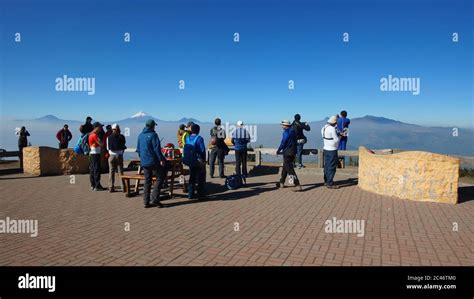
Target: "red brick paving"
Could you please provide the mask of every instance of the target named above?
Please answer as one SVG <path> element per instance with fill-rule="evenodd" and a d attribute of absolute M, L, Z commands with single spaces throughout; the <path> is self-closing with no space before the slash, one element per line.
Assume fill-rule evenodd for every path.
<path fill-rule="evenodd" d="M 248 187 L 229 192 L 219 186 L 224 180 L 212 178 L 210 187 L 215 193 L 207 202 L 190 202 L 178 191 L 178 198 L 163 201 L 167 208 L 143 209 L 141 196 L 127 199 L 122 193 L 89 192 L 88 175 L 76 175 L 76 184 L 70 184 L 70 176 L 29 178 L 22 175 L 0 176 L 0 219 L 39 219 L 39 234 L 37 238 L 16 234 L 0 234 L 0 265 L 237 265 L 329 265 L 333 266 L 350 265 L 474 265 L 474 197 L 457 205 L 416 202 L 385 197 L 366 192 L 353 185 L 336 190 L 330 190 L 320 186 L 322 176 L 316 175 L 299 176 L 306 192 L 294 193 L 289 189 L 277 190 L 274 185 L 278 175 L 268 175 L 248 178 Z M 329 234 L 325 232 L 325 221 L 334 217 L 341 219 L 365 219 L 365 237 L 359 237 L 355 234 Z M 453 221 L 458 223 L 459 231 L 453 232 Z M 239 222 L 240 231 L 234 231 L 234 222 Z M 125 231 L 125 222 L 130 223 L 130 231 Z M 106 185 L 107 175 L 102 175 L 102 182 Z"/>

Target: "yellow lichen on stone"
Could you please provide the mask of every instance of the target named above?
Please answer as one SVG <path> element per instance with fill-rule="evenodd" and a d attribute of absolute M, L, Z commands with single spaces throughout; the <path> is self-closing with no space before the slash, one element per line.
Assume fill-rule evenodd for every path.
<path fill-rule="evenodd" d="M 433 153 L 417 151 L 411 151 L 393 154 L 382 155 L 370 153 L 365 147 L 359 147 L 359 187 L 365 190 L 383 195 L 390 196 L 417 201 L 426 201 L 456 204 L 458 199 L 458 191 L 459 169 L 460 159 Z"/>

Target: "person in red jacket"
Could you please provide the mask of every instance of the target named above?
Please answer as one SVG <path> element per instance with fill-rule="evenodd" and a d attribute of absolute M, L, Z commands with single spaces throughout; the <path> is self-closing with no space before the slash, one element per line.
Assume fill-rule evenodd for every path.
<path fill-rule="evenodd" d="M 72 139 L 72 133 L 69 131 L 68 126 L 66 123 L 63 128 L 57 132 L 56 137 L 59 142 L 59 149 L 67 149 L 69 141 Z"/>

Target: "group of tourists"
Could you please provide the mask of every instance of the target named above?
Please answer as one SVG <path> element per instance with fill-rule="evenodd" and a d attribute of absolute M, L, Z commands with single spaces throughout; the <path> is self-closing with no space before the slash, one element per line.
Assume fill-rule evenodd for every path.
<path fill-rule="evenodd" d="M 103 129 L 104 125 L 99 122 L 92 123 L 92 118 L 88 116 L 84 124 L 81 125 L 79 129 L 81 136 L 73 149 L 76 153 L 89 155 L 89 169 L 90 187 L 92 191 L 98 191 L 107 190 L 100 183 L 101 179 L 102 163 L 104 157 L 108 162 L 109 177 L 108 188 L 109 192 L 115 192 L 115 174 L 123 175 L 123 155 L 126 148 L 126 141 L 125 136 L 121 134 L 120 126 L 117 124 L 107 125 L 105 130 Z"/>
<path fill-rule="evenodd" d="M 108 125 L 103 129 L 104 125 L 99 122 L 92 123 L 92 118 L 88 116 L 79 129 L 81 136 L 74 148 L 74 152 L 89 155 L 90 182 L 91 190 L 96 191 L 108 190 L 101 185 L 101 162 L 105 157 L 108 162 L 109 176 L 108 189 L 111 193 L 115 191 L 115 174 L 123 175 L 123 157 L 126 146 L 125 136 L 121 134 L 120 126 L 116 124 Z M 145 208 L 157 206 L 161 207 L 160 194 L 169 168 L 169 163 L 163 152 L 160 140 L 156 131 L 157 124 L 152 118 L 145 122 L 145 127 L 138 137 L 136 150 L 144 173 L 144 204 Z M 204 140 L 200 133 L 200 126 L 193 122 L 180 125 L 177 134 L 178 153 L 181 154 L 183 163 L 189 167 L 189 177 L 188 198 L 202 200 L 206 198 L 206 148 Z M 296 192 L 302 190 L 295 168 L 304 168 L 303 157 L 304 146 L 308 141 L 303 131 L 310 131 L 309 123 L 301 121 L 301 115 L 296 114 L 292 123 L 285 119 L 281 123 L 283 132 L 281 141 L 276 153 L 283 156 L 283 161 L 280 179 L 275 185 L 279 188 L 285 188 L 286 177 Z M 321 130 L 321 134 L 324 145 L 323 149 L 324 179 L 325 186 L 331 189 L 339 188 L 333 182 L 339 159 L 337 150 L 346 150 L 350 121 L 345 110 L 337 115 L 331 116 Z M 220 118 L 216 118 L 210 131 L 209 154 L 210 177 L 214 179 L 216 161 L 218 165 L 218 178 L 226 178 L 224 164 L 225 158 L 229 153 L 230 149 L 226 141 L 227 137 Z M 242 177 L 245 182 L 248 175 L 247 168 L 248 146 L 251 140 L 250 134 L 245 127 L 243 122 L 239 120 L 230 140 L 234 148 L 236 163 L 235 175 Z M 72 136 L 67 124 L 55 134 L 61 150 L 67 148 Z M 20 154 L 20 161 L 22 164 L 22 149 L 28 145 L 27 137 L 31 136 L 24 126 L 17 132 L 19 136 L 18 143 Z M 171 148 L 173 158 L 175 150 L 173 144 L 166 144 Z M 157 182 L 152 184 L 155 177 Z"/>

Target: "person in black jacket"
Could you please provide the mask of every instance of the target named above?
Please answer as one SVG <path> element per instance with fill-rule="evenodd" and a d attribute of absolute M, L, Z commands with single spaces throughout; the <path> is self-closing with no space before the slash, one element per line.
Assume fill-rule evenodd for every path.
<path fill-rule="evenodd" d="M 20 168 L 23 169 L 23 148 L 28 146 L 28 136 L 30 136 L 30 133 L 26 130 L 25 126 L 20 127 L 22 128 L 15 134 L 19 135 L 18 141 L 19 155 L 20 164 Z"/>
<path fill-rule="evenodd" d="M 294 117 L 294 122 L 293 120 L 292 127 L 294 131 L 295 129 L 297 141 L 296 148 L 296 159 L 297 165 L 296 165 L 299 169 L 305 167 L 302 162 L 302 156 L 304 144 L 307 142 L 307 139 L 305 135 L 304 136 L 304 131 L 310 131 L 310 126 L 305 122 L 301 122 L 301 117 L 298 113 Z"/>
<path fill-rule="evenodd" d="M 126 141 L 124 135 L 121 134 L 120 128 L 118 124 L 113 124 L 111 128 L 112 128 L 112 133 L 108 136 L 106 140 L 106 144 L 109 155 L 108 161 L 109 165 L 109 192 L 114 192 L 115 190 L 114 184 L 115 180 L 115 173 L 119 173 L 119 178 L 123 173 L 123 154 L 126 147 L 125 145 Z M 123 187 L 121 179 L 119 179 L 122 190 L 123 190 Z"/>
<path fill-rule="evenodd" d="M 219 166 L 219 178 L 225 178 L 224 171 L 224 161 L 225 157 L 229 151 L 229 149 L 225 142 L 226 135 L 225 131 L 221 126 L 221 119 L 216 117 L 215 121 L 215 125 L 210 131 L 210 135 L 211 137 L 209 146 L 210 152 L 209 158 L 210 168 L 210 175 L 212 179 L 214 177 L 214 173 L 216 158 L 217 158 Z"/>
<path fill-rule="evenodd" d="M 80 129 L 79 129 L 82 134 L 86 134 L 91 132 L 95 129 L 94 128 L 91 122 L 92 122 L 92 118 L 89 116 L 86 118 L 86 122 L 80 126 Z"/>

